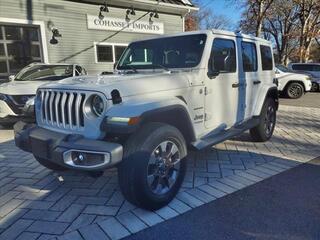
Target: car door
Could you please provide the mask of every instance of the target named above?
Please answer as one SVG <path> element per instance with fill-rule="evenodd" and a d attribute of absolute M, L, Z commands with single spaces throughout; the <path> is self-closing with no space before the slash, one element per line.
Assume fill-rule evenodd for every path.
<path fill-rule="evenodd" d="M 257 47 L 254 41 L 245 40 L 241 40 L 240 47 L 241 45 L 242 65 L 238 67 L 242 68 L 242 74 L 240 74 L 241 81 L 245 84 L 246 88 L 245 95 L 245 119 L 251 118 L 254 108 L 255 99 L 261 85 L 261 80 L 258 73 L 258 68 Z"/>
<path fill-rule="evenodd" d="M 313 67 L 313 72 L 314 76 L 318 79 L 320 79 L 320 65 L 318 64 L 314 64 Z"/>
<path fill-rule="evenodd" d="M 238 60 L 236 38 L 232 37 L 226 37 L 222 38 L 215 38 L 212 45 L 211 56 L 209 61 L 208 74 L 205 81 L 206 88 L 205 89 L 205 127 L 209 129 L 216 129 L 220 130 L 232 127 L 236 123 L 243 117 L 243 110 L 239 103 L 239 93 L 242 88 L 242 83 L 239 81 L 237 64 Z"/>

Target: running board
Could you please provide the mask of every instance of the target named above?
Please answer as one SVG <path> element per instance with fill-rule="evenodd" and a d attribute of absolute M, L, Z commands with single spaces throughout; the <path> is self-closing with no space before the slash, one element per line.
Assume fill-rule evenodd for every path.
<path fill-rule="evenodd" d="M 259 124 L 259 119 L 260 118 L 256 117 L 245 122 L 235 126 L 227 130 L 222 130 L 221 132 L 213 134 L 208 135 L 205 137 L 192 143 L 192 146 L 196 148 L 197 150 L 201 150 L 210 146 L 212 146 L 222 142 L 240 134 L 247 130 L 251 129 Z"/>

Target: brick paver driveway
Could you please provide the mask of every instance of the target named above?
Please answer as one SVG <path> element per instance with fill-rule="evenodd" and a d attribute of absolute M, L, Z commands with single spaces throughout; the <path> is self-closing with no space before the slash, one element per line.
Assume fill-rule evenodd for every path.
<path fill-rule="evenodd" d="M 320 109 L 285 106 L 281 106 L 278 117 L 278 124 L 272 141 L 265 143 L 252 143 L 247 132 L 242 136 L 218 145 L 209 150 L 190 154 L 188 173 L 181 191 L 175 200 L 166 207 L 156 212 L 149 212 L 136 208 L 124 200 L 118 188 L 116 168 L 105 172 L 104 176 L 96 179 L 81 173 L 73 172 L 63 172 L 55 173 L 40 166 L 30 154 L 26 154 L 15 147 L 12 138 L 12 131 L 0 130 L 0 239 L 49 239 L 57 236 L 61 239 L 119 239 L 148 227 L 176 216 L 203 204 L 209 202 L 286 170 L 302 162 L 306 162 L 320 155 Z"/>

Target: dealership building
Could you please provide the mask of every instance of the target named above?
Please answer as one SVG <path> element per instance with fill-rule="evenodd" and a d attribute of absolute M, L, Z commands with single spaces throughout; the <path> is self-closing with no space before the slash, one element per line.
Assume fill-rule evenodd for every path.
<path fill-rule="evenodd" d="M 184 31 L 184 18 L 191 12 L 199 10 L 188 0 L 71 0 L 0 0 L 0 80 L 8 79 L 8 76 L 16 73 L 22 68 L 32 62 L 79 64 L 85 68 L 89 74 L 96 74 L 112 71 L 114 64 L 119 58 L 126 47 L 131 41 L 146 39 L 165 34 L 171 34 Z"/>

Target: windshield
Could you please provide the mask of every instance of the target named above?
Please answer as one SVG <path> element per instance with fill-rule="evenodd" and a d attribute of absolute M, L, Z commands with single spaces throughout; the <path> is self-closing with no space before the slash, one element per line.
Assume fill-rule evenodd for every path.
<path fill-rule="evenodd" d="M 117 67 L 118 70 L 131 70 L 135 71 L 138 69 L 162 69 L 167 70 L 173 68 L 189 68 L 196 67 L 200 63 L 207 37 L 205 34 L 199 34 L 195 35 L 172 37 L 155 39 L 151 40 L 137 42 L 130 44 L 122 56 Z"/>
<path fill-rule="evenodd" d="M 68 77 L 72 77 L 73 75 L 73 65 L 35 65 L 31 66 L 28 66 L 24 68 L 16 75 L 14 80 L 17 81 L 54 81 L 63 79 Z"/>
<path fill-rule="evenodd" d="M 277 65 L 276 68 L 283 72 L 290 72 L 290 70 L 286 67 L 282 65 Z"/>

